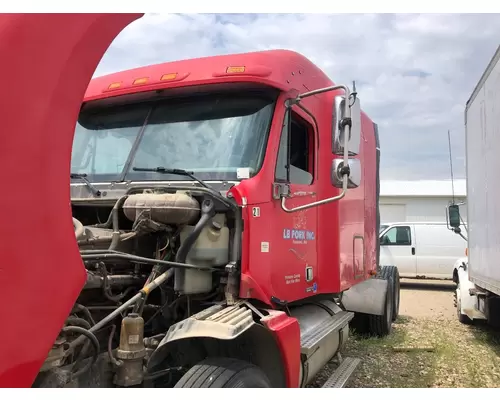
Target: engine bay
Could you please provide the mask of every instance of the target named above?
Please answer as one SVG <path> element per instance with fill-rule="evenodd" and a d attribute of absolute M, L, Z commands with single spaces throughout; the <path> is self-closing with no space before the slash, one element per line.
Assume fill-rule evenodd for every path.
<path fill-rule="evenodd" d="M 86 282 L 46 360 L 35 382 L 34 387 L 96 386 L 95 376 L 108 376 L 108 382 L 104 384 L 125 387 L 144 385 L 160 378 L 150 376 L 144 367 L 170 326 L 216 304 L 236 298 L 238 293 L 237 265 L 241 231 L 241 218 L 238 207 L 231 201 L 208 188 L 163 187 L 131 189 L 111 207 L 98 201 L 72 205 L 74 231 L 87 276 Z M 172 374 L 180 371 L 170 371 L 160 376 L 165 386 L 165 375 L 171 382 Z"/>

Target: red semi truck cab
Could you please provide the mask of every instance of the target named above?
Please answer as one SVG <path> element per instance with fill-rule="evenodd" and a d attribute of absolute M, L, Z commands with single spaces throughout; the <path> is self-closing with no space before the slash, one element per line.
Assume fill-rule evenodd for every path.
<path fill-rule="evenodd" d="M 132 182 L 190 182 L 184 175 L 134 170 L 144 168 L 187 169 L 220 191 L 232 194 L 241 206 L 245 229 L 242 241 L 240 298 L 253 298 L 272 306 L 271 298 L 291 302 L 320 293 L 339 293 L 370 276 L 376 269 L 376 207 L 377 197 L 376 125 L 364 114 L 357 114 L 359 127 L 353 130 L 350 144 L 351 188 L 340 201 L 290 212 L 285 209 L 299 207 L 337 196 L 342 193 L 342 180 L 337 174 L 343 158 L 340 128 L 344 92 L 340 89 L 305 98 L 288 110 L 285 102 L 298 96 L 296 88 L 319 89 L 335 85 L 322 71 L 302 55 L 285 49 L 193 59 L 138 68 L 93 79 L 86 92 L 76 129 L 72 157 L 72 173 L 85 173 L 94 188 L 104 192 L 103 202 L 115 201 L 125 194 Z M 87 185 L 77 178 L 72 181 L 71 192 L 74 205 L 98 201 Z M 283 208 L 278 191 L 281 184 L 288 184 L 290 193 Z M 287 182 L 287 150 L 290 151 L 290 180 Z M 291 129 L 288 146 L 288 125 Z"/>
<path fill-rule="evenodd" d="M 177 387 L 191 387 L 196 369 L 216 367 L 234 371 L 231 382 L 245 385 L 303 387 L 343 347 L 351 319 L 376 334 L 388 334 L 399 307 L 399 278 L 395 267 L 378 268 L 378 204 L 380 151 L 377 126 L 360 109 L 356 91 L 334 83 L 304 56 L 286 49 L 201 58 L 142 67 L 88 80 L 109 42 L 136 15 L 13 15 L 0 18 L 2 54 L 12 54 L 12 63 L 1 65 L 2 74 L 18 84 L 1 101 L 7 135 L 1 135 L 0 175 L 15 196 L 1 199 L 5 215 L 0 286 L 11 307 L 1 310 L 0 319 L 11 321 L 0 346 L 0 386 L 54 386 L 53 371 L 59 369 L 69 373 L 63 386 L 85 386 L 109 364 L 114 368 L 114 379 L 103 386 L 141 386 L 166 365 L 175 365 L 180 372 L 173 379 Z M 25 76 L 36 63 L 38 78 L 29 84 Z M 41 51 L 39 36 L 59 46 Z M 181 360 L 173 356 L 186 353 L 185 345 L 200 349 Z M 23 231 L 28 225 L 33 238 L 27 251 Z M 75 353 L 87 367 L 68 361 Z M 255 372 L 253 376 L 237 375 L 247 368 Z M 130 348 L 130 338 L 145 338 L 134 342 L 138 347 Z M 338 385 L 340 373 L 329 381 Z M 20 281 L 22 293 L 11 284 Z M 244 348 L 255 347 L 252 356 Z M 343 368 L 355 368 L 355 361 Z M 218 381 L 225 388 L 231 383 Z"/>

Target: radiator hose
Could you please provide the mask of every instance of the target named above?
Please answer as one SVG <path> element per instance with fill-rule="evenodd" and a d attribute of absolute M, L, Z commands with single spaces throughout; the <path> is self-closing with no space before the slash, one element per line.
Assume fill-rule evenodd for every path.
<path fill-rule="evenodd" d="M 85 230 L 83 225 L 78 219 L 74 218 L 71 219 L 73 219 L 73 223 L 75 234 L 76 239 L 79 240 L 84 234 Z"/>
<path fill-rule="evenodd" d="M 205 199 L 202 204 L 201 211 L 202 215 L 189 236 L 184 240 L 179 249 L 176 255 L 175 261 L 179 263 L 185 263 L 189 252 L 192 247 L 198 238 L 202 231 L 209 222 L 215 215 L 215 207 L 214 202 L 210 199 Z"/>

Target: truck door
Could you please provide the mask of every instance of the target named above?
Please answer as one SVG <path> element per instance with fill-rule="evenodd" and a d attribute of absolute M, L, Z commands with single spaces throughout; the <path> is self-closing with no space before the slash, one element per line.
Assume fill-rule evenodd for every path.
<path fill-rule="evenodd" d="M 380 265 L 395 265 L 398 269 L 401 276 L 406 277 L 416 277 L 417 273 L 416 243 L 413 226 L 409 225 L 400 225 L 392 227 L 385 232 L 380 239 Z"/>
<path fill-rule="evenodd" d="M 290 213 L 284 211 L 281 206 L 281 200 L 274 198 L 275 224 L 270 225 L 279 250 L 272 255 L 273 264 L 272 281 L 273 289 L 276 294 L 280 293 L 280 299 L 292 300 L 302 298 L 308 294 L 313 295 L 317 290 L 317 253 L 316 249 L 317 207 Z M 275 176 L 275 183 L 287 183 L 287 148 L 290 144 L 290 192 L 293 197 L 286 200 L 286 207 L 291 208 L 317 201 L 315 180 L 316 166 L 317 132 L 311 118 L 295 106 L 291 114 L 291 140 L 288 144 L 287 121 L 284 121 L 277 157 Z"/>

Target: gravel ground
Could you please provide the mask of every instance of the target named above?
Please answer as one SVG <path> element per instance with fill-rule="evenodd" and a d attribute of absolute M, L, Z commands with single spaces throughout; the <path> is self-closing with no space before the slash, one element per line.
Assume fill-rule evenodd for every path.
<path fill-rule="evenodd" d="M 400 314 L 393 327 L 393 333 L 384 339 L 361 337 L 354 335 L 350 337 L 344 356 L 358 357 L 362 360 L 360 365 L 348 383 L 347 387 L 360 388 L 381 387 L 385 388 L 466 387 L 500 387 L 500 333 L 482 324 L 474 326 L 463 325 L 458 322 L 453 304 L 454 283 L 440 281 L 402 280 Z M 337 366 L 332 360 L 318 375 L 317 380 L 309 387 L 320 387 Z M 393 347 L 407 349 L 403 352 L 395 351 Z"/>

